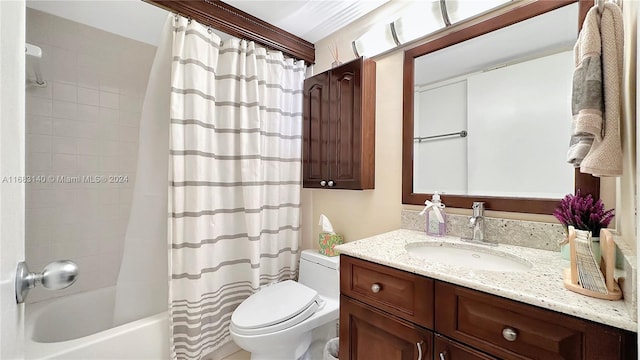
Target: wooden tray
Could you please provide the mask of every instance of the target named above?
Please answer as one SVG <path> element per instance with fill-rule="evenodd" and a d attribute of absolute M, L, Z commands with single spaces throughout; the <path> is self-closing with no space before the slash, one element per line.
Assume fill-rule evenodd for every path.
<path fill-rule="evenodd" d="M 600 247 L 602 256 L 600 264 L 600 271 L 603 273 L 608 294 L 597 292 L 583 288 L 579 283 L 578 278 L 578 273 L 576 257 L 575 238 L 575 231 L 573 227 L 569 227 L 570 258 L 572 267 L 564 269 L 563 273 L 564 279 L 564 284 L 565 288 L 580 294 L 591 297 L 609 300 L 618 300 L 622 298 L 622 293 L 618 284 L 614 278 L 615 262 L 615 245 L 612 234 L 606 229 L 602 229 L 600 233 Z"/>

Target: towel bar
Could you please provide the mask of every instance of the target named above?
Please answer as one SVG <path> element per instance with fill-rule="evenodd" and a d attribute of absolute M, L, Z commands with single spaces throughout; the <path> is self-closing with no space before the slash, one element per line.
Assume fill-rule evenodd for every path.
<path fill-rule="evenodd" d="M 468 135 L 468 131 L 463 130 L 459 132 L 458 132 L 443 134 L 430 136 L 424 137 L 414 137 L 414 141 L 416 141 L 419 143 L 426 140 L 434 139 L 443 137 L 454 136 L 465 137 Z"/>

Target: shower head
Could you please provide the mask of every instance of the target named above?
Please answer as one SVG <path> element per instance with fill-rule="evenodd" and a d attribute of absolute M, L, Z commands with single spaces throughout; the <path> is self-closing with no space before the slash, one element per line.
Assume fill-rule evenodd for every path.
<path fill-rule="evenodd" d="M 27 43 L 25 43 L 25 54 L 28 56 L 34 57 L 38 59 L 42 59 L 42 49 L 38 46 Z"/>
<path fill-rule="evenodd" d="M 36 45 L 25 43 L 25 53 L 28 61 L 26 62 L 31 63 L 35 76 L 35 80 L 32 84 L 39 87 L 46 87 L 47 85 L 43 78 L 40 70 L 40 66 L 39 62 L 42 57 L 42 49 Z"/>

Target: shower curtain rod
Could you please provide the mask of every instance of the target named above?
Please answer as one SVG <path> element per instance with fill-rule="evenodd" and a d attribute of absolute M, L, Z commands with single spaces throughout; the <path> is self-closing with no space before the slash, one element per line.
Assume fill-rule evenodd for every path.
<path fill-rule="evenodd" d="M 268 48 L 280 51 L 293 58 L 303 60 L 309 64 L 315 63 L 315 48 L 313 44 L 288 32 L 251 15 L 219 0 L 142 0 L 144 1 L 185 17 L 193 19 L 202 24 L 236 37 L 253 41 Z"/>

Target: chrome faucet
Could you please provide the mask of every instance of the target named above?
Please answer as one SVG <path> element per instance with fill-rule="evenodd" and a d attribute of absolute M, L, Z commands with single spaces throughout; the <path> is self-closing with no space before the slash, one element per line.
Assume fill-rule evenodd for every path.
<path fill-rule="evenodd" d="M 472 238 L 469 240 L 476 241 L 484 241 L 484 202 L 474 202 L 472 207 L 473 211 L 473 215 L 469 220 L 468 226 L 473 229 Z"/>

